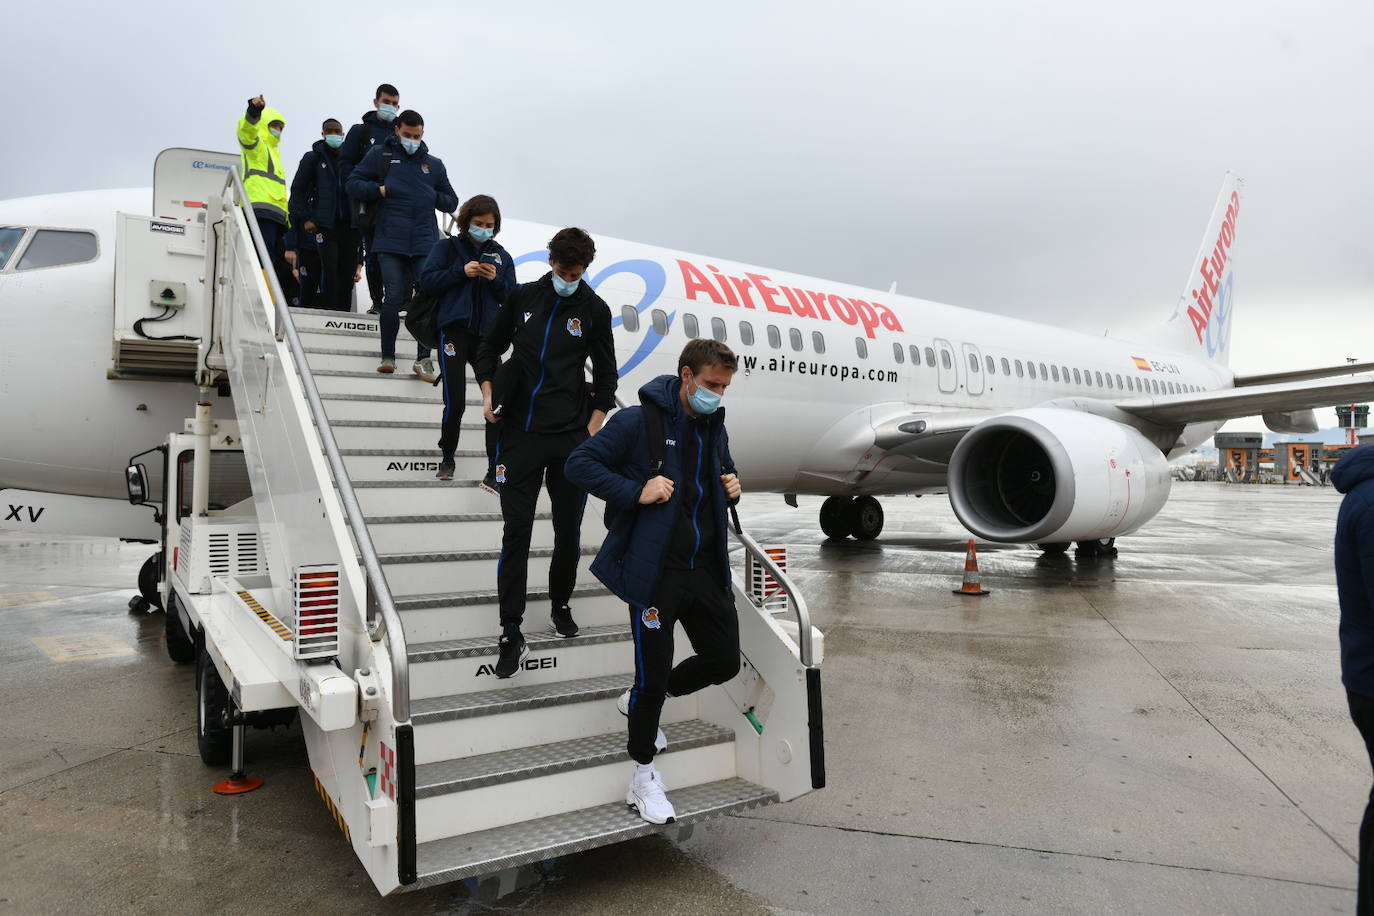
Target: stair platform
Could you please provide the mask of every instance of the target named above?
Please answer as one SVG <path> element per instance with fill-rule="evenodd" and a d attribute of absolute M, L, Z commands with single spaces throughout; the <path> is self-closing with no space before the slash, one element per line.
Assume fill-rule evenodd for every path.
<path fill-rule="evenodd" d="M 674 790 L 669 786 L 668 797 L 678 814 L 674 824 L 661 827 L 647 823 L 621 801 L 513 825 L 424 843 L 417 846 L 418 882 L 401 890 L 411 890 L 539 862 L 554 857 L 576 853 L 776 802 L 779 798 L 775 791 L 735 778 Z"/>

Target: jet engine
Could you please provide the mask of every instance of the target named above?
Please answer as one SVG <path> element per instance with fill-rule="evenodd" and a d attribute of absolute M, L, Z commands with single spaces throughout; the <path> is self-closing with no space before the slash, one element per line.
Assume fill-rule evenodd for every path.
<path fill-rule="evenodd" d="M 950 501 L 958 518 L 970 532 L 994 542 L 1043 543 L 1104 539 L 1131 533 L 1154 517 L 1166 502 L 1172 485 L 1167 461 L 1160 449 L 1133 427 L 1098 416 L 1064 408 L 1044 407 L 1008 412 L 978 424 L 964 435 L 951 456 L 948 479 Z"/>

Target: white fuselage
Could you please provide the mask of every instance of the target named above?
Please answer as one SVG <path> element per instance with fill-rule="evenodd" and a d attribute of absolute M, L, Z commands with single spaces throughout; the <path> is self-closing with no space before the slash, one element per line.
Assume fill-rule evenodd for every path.
<path fill-rule="evenodd" d="M 676 357 L 691 336 L 720 337 L 739 355 L 741 368 L 724 400 L 735 458 L 751 489 L 817 494 L 922 492 L 944 489 L 942 470 L 874 449 L 872 428 L 893 417 L 952 410 L 1000 412 L 1070 396 L 1112 400 L 1144 396 L 1157 383 L 1184 391 L 1228 387 L 1232 375 L 1221 365 L 1148 345 L 1099 337 L 878 291 L 599 236 L 598 254 L 586 277 L 612 308 L 623 403 L 635 403 L 638 386 L 658 375 L 677 372 Z M 115 498 L 125 495 L 123 471 L 128 456 L 159 443 L 193 413 L 196 391 L 192 383 L 111 379 L 115 212 L 147 212 L 151 194 L 138 190 L 65 194 L 0 202 L 0 225 L 91 230 L 99 237 L 99 257 L 84 264 L 20 271 L 13 260 L 0 272 L 0 318 L 6 327 L 0 358 L 0 487 Z M 506 220 L 499 240 L 515 258 L 520 281 L 537 279 L 547 269 L 545 244 L 555 227 Z M 1186 428 L 1177 445 L 1190 448 L 1212 435 L 1216 423 Z M 215 413 L 233 416 L 227 399 Z"/>

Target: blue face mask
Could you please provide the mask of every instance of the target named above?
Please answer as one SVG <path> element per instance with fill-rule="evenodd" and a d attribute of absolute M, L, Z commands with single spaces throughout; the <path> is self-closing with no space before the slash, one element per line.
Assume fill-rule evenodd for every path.
<path fill-rule="evenodd" d="M 342 135 L 325 135 L 324 140 L 330 148 L 337 149 L 342 145 L 344 138 Z"/>
<path fill-rule="evenodd" d="M 492 238 L 494 234 L 494 229 L 479 227 L 474 224 L 469 226 L 469 236 L 479 244 L 484 243 Z"/>
<path fill-rule="evenodd" d="M 581 280 L 574 281 L 570 283 L 566 282 L 556 272 L 551 274 L 553 286 L 558 297 L 566 297 L 570 296 L 577 290 Z"/>
<path fill-rule="evenodd" d="M 422 141 L 404 138 L 400 138 L 400 142 L 402 146 L 408 154 L 414 154 L 418 149 Z"/>
<path fill-rule="evenodd" d="M 272 136 L 277 139 L 280 139 L 282 135 L 282 130 L 277 128 L 270 128 L 269 126 L 269 131 Z"/>
<path fill-rule="evenodd" d="M 377 107 L 377 114 L 379 119 L 385 122 L 389 122 L 397 116 L 398 112 L 396 107 L 386 104 L 382 104 Z"/>
<path fill-rule="evenodd" d="M 713 414 L 719 407 L 723 397 L 697 384 L 697 390 L 689 396 L 689 404 L 694 411 L 702 416 Z"/>

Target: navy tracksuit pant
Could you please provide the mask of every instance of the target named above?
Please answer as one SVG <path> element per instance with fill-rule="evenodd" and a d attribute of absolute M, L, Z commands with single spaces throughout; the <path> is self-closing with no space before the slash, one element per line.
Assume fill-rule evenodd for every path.
<path fill-rule="evenodd" d="M 444 406 L 438 447 L 445 458 L 453 458 L 459 441 L 462 420 L 466 406 L 466 365 L 475 365 L 476 351 L 481 338 L 465 326 L 451 324 L 439 331 L 440 383 L 443 389 Z M 488 459 L 487 474 L 494 476 L 494 459 L 499 432 L 499 424 L 486 423 L 484 447 Z"/>
<path fill-rule="evenodd" d="M 635 647 L 635 680 L 630 696 L 627 752 L 637 763 L 648 764 L 653 760 L 661 710 L 667 696 L 685 696 L 713 684 L 721 684 L 733 678 L 740 669 L 739 629 L 733 594 L 726 588 L 724 578 L 713 564 L 695 569 L 664 569 L 655 590 L 655 604 L 649 608 L 629 606 Z M 696 654 L 672 668 L 674 645 L 673 627 L 680 621 Z"/>

